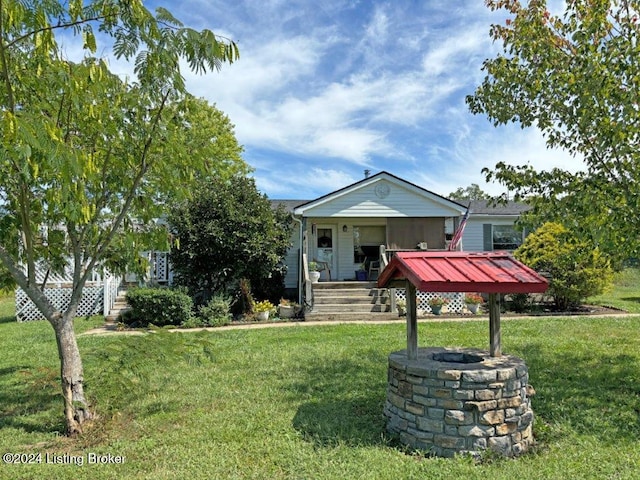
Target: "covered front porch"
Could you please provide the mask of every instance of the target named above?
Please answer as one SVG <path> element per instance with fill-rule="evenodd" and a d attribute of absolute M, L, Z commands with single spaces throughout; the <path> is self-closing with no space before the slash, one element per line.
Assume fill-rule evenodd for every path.
<path fill-rule="evenodd" d="M 443 250 L 447 247 L 448 223 L 449 229 L 453 229 L 454 219 L 450 217 L 376 218 L 312 218 L 304 218 L 303 246 L 302 250 L 306 255 L 309 261 L 318 263 L 321 268 L 321 281 L 369 281 L 377 278 L 384 261 L 381 251 L 387 251 L 390 256 L 396 251 L 419 250 Z"/>
<path fill-rule="evenodd" d="M 337 319 L 357 316 L 362 317 L 378 318 L 385 314 L 392 318 L 398 318 L 398 313 L 407 302 L 407 294 L 405 288 L 379 288 L 376 282 L 379 276 L 389 264 L 395 254 L 401 252 L 426 252 L 430 250 L 412 249 L 387 249 L 383 244 L 377 247 L 378 255 L 370 262 L 379 264 L 378 268 L 362 272 L 369 276 L 366 280 L 348 279 L 338 280 L 334 279 L 321 281 L 314 283 L 308 278 L 309 272 L 307 268 L 304 274 L 304 301 L 308 318 L 315 318 L 326 317 L 330 319 Z M 417 313 L 422 316 L 431 315 L 433 311 L 429 302 L 436 297 L 444 299 L 446 303 L 442 311 L 437 313 L 447 313 L 462 314 L 469 313 L 464 294 L 457 292 L 446 292 L 416 291 Z M 430 252 L 441 252 L 445 249 L 435 249 Z"/>
<path fill-rule="evenodd" d="M 297 260 L 298 283 L 297 287 L 301 297 L 308 305 L 312 292 L 308 272 L 310 261 L 320 266 L 321 282 L 375 281 L 394 252 L 412 250 L 430 251 L 445 250 L 467 207 L 385 172 L 381 172 L 349 186 L 314 200 L 299 205 L 293 209 L 294 218 L 298 224 L 296 243 L 300 254 Z"/>

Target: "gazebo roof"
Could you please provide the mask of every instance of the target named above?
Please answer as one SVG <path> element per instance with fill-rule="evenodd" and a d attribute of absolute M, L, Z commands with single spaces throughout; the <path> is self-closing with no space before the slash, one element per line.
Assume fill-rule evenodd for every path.
<path fill-rule="evenodd" d="M 398 280 L 409 280 L 418 290 L 433 292 L 472 292 L 495 293 L 540 293 L 546 291 L 548 284 L 546 279 L 505 252 L 481 252 L 483 253 L 440 251 L 436 252 L 396 252 L 389 264 L 381 273 L 378 282 L 378 287 L 386 287 Z"/>

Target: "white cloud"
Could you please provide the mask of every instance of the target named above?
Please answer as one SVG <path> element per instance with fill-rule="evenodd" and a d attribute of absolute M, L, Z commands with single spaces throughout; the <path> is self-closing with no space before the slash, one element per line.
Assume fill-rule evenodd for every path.
<path fill-rule="evenodd" d="M 485 49 L 488 42 L 486 39 L 486 27 L 479 25 L 474 25 L 469 28 L 450 36 L 446 42 L 436 42 L 424 55 L 422 61 L 422 66 L 427 75 L 432 76 L 439 76 L 445 74 L 456 76 L 462 74 L 467 65 L 469 58 Z"/>
<path fill-rule="evenodd" d="M 360 165 L 368 165 L 369 161 L 369 152 L 376 151 L 381 151 L 386 152 L 392 150 L 383 136 L 375 132 L 371 132 L 363 129 L 359 130 L 342 128 L 324 132 L 322 131 L 315 135 L 313 143 L 310 146 L 313 153 L 322 152 L 326 155 L 338 158 L 343 158 Z"/>
<path fill-rule="evenodd" d="M 459 187 L 465 187 L 473 183 L 480 185 L 482 189 L 495 196 L 506 191 L 505 187 L 497 182 L 486 183 L 484 174 L 480 171 L 485 167 L 491 169 L 499 162 L 514 165 L 530 164 L 537 170 L 549 170 L 555 167 L 561 168 L 574 172 L 584 168 L 582 161 L 561 150 L 547 148 L 543 137 L 539 130 L 532 128 L 523 130 L 516 126 L 510 125 L 491 130 L 475 136 L 465 138 L 450 149 L 437 153 L 446 167 L 433 174 L 421 172 L 416 172 L 419 182 L 427 188 L 444 195 L 454 191 Z"/>
<path fill-rule="evenodd" d="M 486 185 L 480 170 L 501 160 L 511 164 L 530 162 L 536 167 L 567 166 L 577 168 L 581 165 L 565 153 L 547 150 L 540 133 L 533 129 L 521 131 L 516 125 L 494 129 L 489 121 L 471 115 L 464 104 L 464 95 L 472 93 L 484 76 L 480 69 L 483 59 L 493 56 L 500 47 L 489 40 L 489 23 L 501 21 L 505 14 L 491 12 L 479 2 L 444 4 L 398 0 L 391 2 L 364 2 L 356 0 L 326 0 L 320 3 L 309 0 L 188 0 L 174 5 L 168 0 L 156 0 L 153 5 L 164 3 L 179 18 L 195 28 L 206 28 L 238 41 L 242 58 L 232 65 L 224 65 L 222 71 L 199 77 L 183 69 L 189 91 L 214 103 L 235 123 L 237 137 L 246 147 L 246 159 L 256 167 L 256 180 L 261 189 L 271 195 L 293 197 L 325 194 L 361 178 L 361 169 L 386 170 L 443 195 L 474 182 L 492 193 L 500 193 L 501 185 Z M 133 66 L 125 62 L 110 60 L 114 71 L 130 75 Z M 554 6 L 562 0 L 551 0 Z"/>
<path fill-rule="evenodd" d="M 310 200 L 339 189 L 358 181 L 361 177 L 357 178 L 345 171 L 330 168 L 326 169 L 318 167 L 312 167 L 293 172 L 284 179 L 274 171 L 266 170 L 260 174 L 257 180 L 257 185 L 260 190 L 264 191 L 268 191 L 273 198 L 288 198 L 295 199 Z"/>
<path fill-rule="evenodd" d="M 386 44 L 389 26 L 389 20 L 386 14 L 380 6 L 376 6 L 373 16 L 365 30 L 365 38 L 367 42 L 370 42 L 375 45 L 381 45 L 385 43 Z"/>

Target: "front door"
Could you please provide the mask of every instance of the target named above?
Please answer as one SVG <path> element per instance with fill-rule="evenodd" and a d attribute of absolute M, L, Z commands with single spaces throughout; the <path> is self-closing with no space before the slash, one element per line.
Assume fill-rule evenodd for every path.
<path fill-rule="evenodd" d="M 335 226 L 327 225 L 317 225 L 314 241 L 315 252 L 314 259 L 319 262 L 324 262 L 329 268 L 331 272 L 331 279 L 334 280 L 337 278 L 337 247 L 336 243 L 337 239 L 337 230 Z M 325 280 L 329 280 L 329 271 L 322 271 L 321 278 Z"/>

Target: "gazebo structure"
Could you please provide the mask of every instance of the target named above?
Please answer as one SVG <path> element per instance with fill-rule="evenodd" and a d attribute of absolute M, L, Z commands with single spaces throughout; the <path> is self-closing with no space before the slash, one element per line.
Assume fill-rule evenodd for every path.
<path fill-rule="evenodd" d="M 517 455 L 527 450 L 533 442 L 532 428 L 533 416 L 529 399 L 534 391 L 528 383 L 528 369 L 520 358 L 502 354 L 498 293 L 542 293 L 549 286 L 544 278 L 505 252 L 476 253 L 440 251 L 435 252 L 397 252 L 378 279 L 378 287 L 401 287 L 406 289 L 407 350 L 390 353 L 387 396 L 384 412 L 388 419 L 387 430 L 399 436 L 401 442 L 415 448 L 426 449 L 439 456 L 452 456 L 457 453 L 477 453 L 489 447 L 507 456 Z M 489 295 L 490 352 L 466 348 L 418 348 L 416 290 L 432 292 L 470 292 L 485 293 Z"/>

